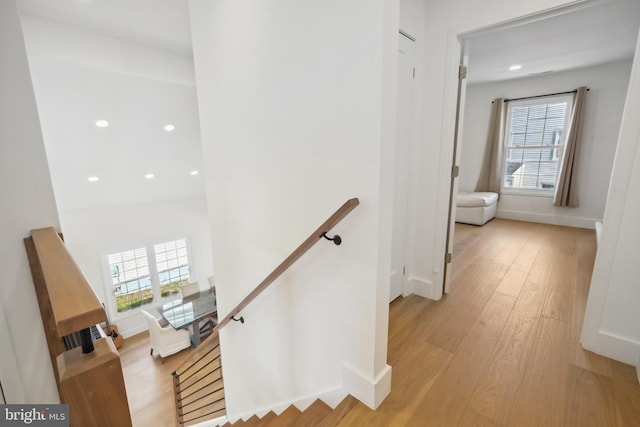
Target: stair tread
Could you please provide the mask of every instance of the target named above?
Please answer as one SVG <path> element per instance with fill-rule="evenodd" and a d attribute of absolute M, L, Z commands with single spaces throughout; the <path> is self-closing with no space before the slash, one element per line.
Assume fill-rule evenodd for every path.
<path fill-rule="evenodd" d="M 298 419 L 302 412 L 293 405 L 291 405 L 284 411 L 275 418 L 263 426 L 267 427 L 284 427 L 294 425 L 294 422 Z"/>
<path fill-rule="evenodd" d="M 272 411 L 270 411 L 259 420 L 260 422 L 254 426 L 258 427 L 262 427 L 267 426 L 269 422 L 270 422 L 274 419 L 277 418 L 277 414 Z"/>
<path fill-rule="evenodd" d="M 260 419 L 255 415 L 252 416 L 245 421 L 240 420 L 233 424 L 234 427 L 237 426 L 241 426 L 254 427 L 260 424 Z"/>
<path fill-rule="evenodd" d="M 327 404 L 320 400 L 316 400 L 313 404 L 308 407 L 300 416 L 297 421 L 297 424 L 301 426 L 316 426 L 333 411 Z"/>
<path fill-rule="evenodd" d="M 316 425 L 319 427 L 335 427 L 353 408 L 358 403 L 357 399 L 350 395 L 348 395 L 344 400 L 324 418 L 321 422 Z"/>

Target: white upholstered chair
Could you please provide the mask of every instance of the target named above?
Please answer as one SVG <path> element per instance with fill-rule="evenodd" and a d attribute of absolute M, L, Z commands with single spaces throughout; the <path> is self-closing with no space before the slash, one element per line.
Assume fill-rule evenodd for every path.
<path fill-rule="evenodd" d="M 143 315 L 147 321 L 150 335 L 151 345 L 151 350 L 150 354 L 153 356 L 154 349 L 158 353 L 161 358 L 171 355 L 191 346 L 189 330 L 185 329 L 176 330 L 170 325 L 164 327 L 160 326 L 158 319 L 147 311 L 142 310 Z"/>

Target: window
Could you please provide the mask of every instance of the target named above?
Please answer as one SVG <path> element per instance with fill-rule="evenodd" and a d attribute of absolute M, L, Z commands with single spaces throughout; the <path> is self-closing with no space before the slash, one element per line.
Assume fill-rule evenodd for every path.
<path fill-rule="evenodd" d="M 186 243 L 186 239 L 159 244 L 154 246 L 154 250 L 160 286 L 161 296 L 164 297 L 179 292 L 181 284 L 188 283 L 190 279 Z"/>
<path fill-rule="evenodd" d="M 552 196 L 555 188 L 557 175 L 565 143 L 567 124 L 567 119 L 570 115 L 572 96 L 562 96 L 560 97 L 548 97 L 543 100 L 511 101 L 507 111 L 507 122 L 505 138 L 504 161 L 503 191 L 508 192 L 526 194 L 536 193 Z"/>
<path fill-rule="evenodd" d="M 174 294 L 180 292 L 180 285 L 190 281 L 190 270 L 186 240 L 182 239 L 154 245 L 153 251 L 149 251 L 144 247 L 108 255 L 109 268 L 111 275 L 111 284 L 117 312 L 123 312 Z M 153 261 L 149 260 L 149 253 L 152 253 Z"/>
<path fill-rule="evenodd" d="M 117 311 L 120 312 L 137 307 L 143 304 L 149 303 L 153 300 L 153 296 L 149 266 L 146 248 L 143 248 L 112 254 L 108 256 L 112 280 L 113 292 L 115 296 Z"/>

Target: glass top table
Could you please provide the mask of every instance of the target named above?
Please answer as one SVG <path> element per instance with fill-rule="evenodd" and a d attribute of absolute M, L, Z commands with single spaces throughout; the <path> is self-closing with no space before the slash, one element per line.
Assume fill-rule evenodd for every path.
<path fill-rule="evenodd" d="M 193 333 L 193 342 L 194 346 L 200 345 L 200 320 L 217 314 L 216 296 L 210 289 L 202 292 L 169 302 L 163 305 L 158 310 L 163 317 L 176 329 L 181 329 L 186 328 L 192 325 Z"/>

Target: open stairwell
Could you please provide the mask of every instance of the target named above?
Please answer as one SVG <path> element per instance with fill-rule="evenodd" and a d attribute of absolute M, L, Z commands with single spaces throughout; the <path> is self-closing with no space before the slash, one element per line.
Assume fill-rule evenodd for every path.
<path fill-rule="evenodd" d="M 228 422 L 222 425 L 225 427 L 236 426 L 257 427 L 315 426 L 322 427 L 336 427 L 341 421 L 358 402 L 355 398 L 349 394 L 334 410 L 325 403 L 318 399 L 306 409 L 301 411 L 293 405 L 278 415 L 271 411 L 260 418 L 254 415 L 245 421 L 241 420 L 232 423 Z"/>
<path fill-rule="evenodd" d="M 199 345 L 172 374 L 174 399 L 176 411 L 176 426 L 187 426 L 243 425 L 252 426 L 336 426 L 358 401 L 349 395 L 334 410 L 319 399 L 303 411 L 292 405 L 280 414 L 270 412 L 262 417 L 253 416 L 246 421 L 240 420 L 225 424 L 226 408 L 226 399 L 224 387 L 222 357 L 220 348 L 219 331 L 232 320 L 244 322 L 241 312 L 248 305 L 315 244 L 323 238 L 337 245 L 341 244 L 340 236 L 327 237 L 327 233 L 359 204 L 357 197 L 348 200 L 325 221 L 249 294 L 233 309 L 216 324 L 208 338 Z"/>

